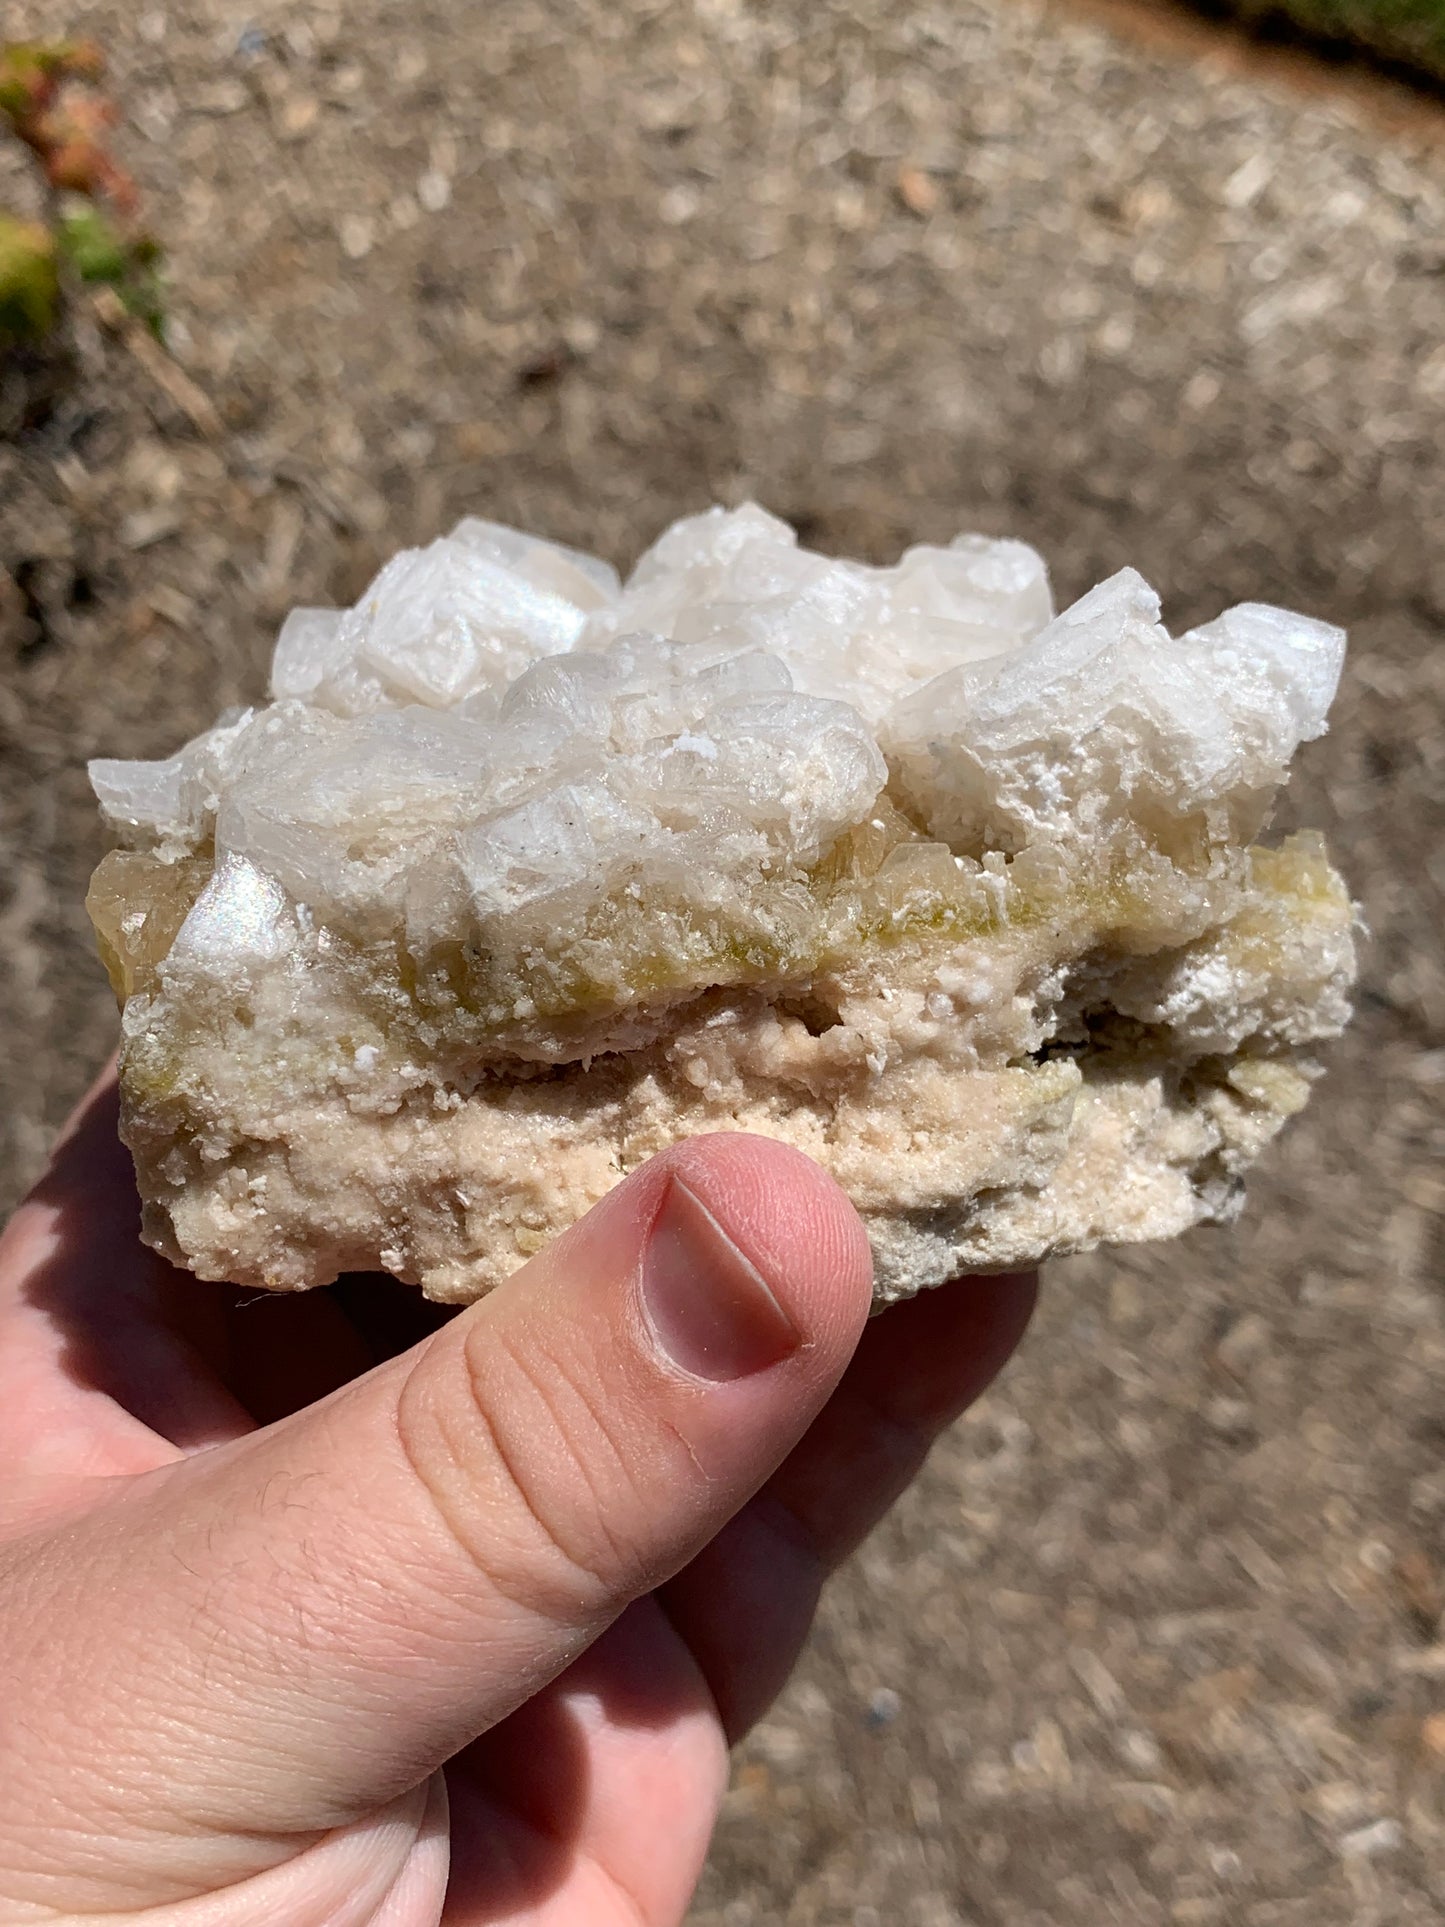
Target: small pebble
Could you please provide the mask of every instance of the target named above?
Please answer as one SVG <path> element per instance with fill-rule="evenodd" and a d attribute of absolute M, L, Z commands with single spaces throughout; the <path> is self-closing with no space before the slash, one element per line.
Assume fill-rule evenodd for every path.
<path fill-rule="evenodd" d="M 881 1688 L 872 1695 L 865 1713 L 865 1724 L 876 1731 L 885 1728 L 896 1722 L 901 1710 L 901 1700 L 896 1691 L 888 1688 Z"/>
<path fill-rule="evenodd" d="M 895 184 L 898 200 L 907 211 L 922 218 L 934 212 L 939 205 L 940 195 L 937 183 L 929 174 L 917 166 L 905 165 L 899 169 Z"/>
<path fill-rule="evenodd" d="M 1397 1821 L 1386 1818 L 1354 1830 L 1343 1836 L 1340 1842 L 1340 1850 L 1348 1858 L 1374 1858 L 1397 1851 L 1403 1843 L 1403 1832 Z"/>

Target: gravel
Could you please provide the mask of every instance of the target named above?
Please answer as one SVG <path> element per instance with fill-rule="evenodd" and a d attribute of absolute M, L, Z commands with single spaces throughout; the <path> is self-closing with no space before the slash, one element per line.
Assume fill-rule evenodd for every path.
<path fill-rule="evenodd" d="M 847 1927 L 1424 1927 L 1445 1909 L 1442 1320 L 1445 811 L 1444 149 L 1435 110 L 1314 86 L 1183 41 L 1124 38 L 1086 12 L 1024 0 L 698 2 L 357 0 L 343 11 L 188 0 L 166 8 L 73 7 L 67 23 L 108 46 L 130 122 L 121 141 L 172 251 L 175 368 L 121 328 L 85 320 L 71 366 L 10 368 L 0 392 L 0 968 L 9 993 L 0 1045 L 0 1174 L 12 1196 L 115 1031 L 79 904 L 100 840 L 79 766 L 86 754 L 163 754 L 225 704 L 256 695 L 277 619 L 292 603 L 350 599 L 384 555 L 472 510 L 627 559 L 670 518 L 715 498 L 760 497 L 822 546 L 881 559 L 969 524 L 1039 542 L 1066 597 L 1127 561 L 1156 582 L 1175 628 L 1254 598 L 1349 622 L 1353 649 L 1333 735 L 1307 752 L 1293 814 L 1327 827 L 1371 929 L 1358 1023 L 1231 1231 L 1055 1267 L 1035 1331 L 1001 1387 L 943 1443 L 915 1492 L 836 1584 L 797 1682 L 741 1754 L 695 1923 Z M 44 9 L 0 5 L 4 32 L 38 31 Z"/>

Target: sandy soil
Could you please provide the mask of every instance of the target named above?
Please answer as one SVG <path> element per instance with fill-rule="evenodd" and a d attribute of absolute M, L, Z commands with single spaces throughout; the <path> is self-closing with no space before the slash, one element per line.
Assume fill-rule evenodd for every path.
<path fill-rule="evenodd" d="M 1038 540 L 1067 596 L 1127 560 L 1153 578 L 1178 624 L 1243 598 L 1275 599 L 1350 623 L 1354 649 L 1334 734 L 1309 753 L 1292 812 L 1328 828 L 1372 929 L 1358 1024 L 1232 1231 L 1055 1268 L 1035 1333 L 1001 1388 L 941 1447 L 921 1485 L 834 1588 L 798 1682 L 743 1752 L 695 1919 L 704 1927 L 1424 1927 L 1445 1909 L 1445 1645 L 1441 1626 L 1445 1337 L 1440 1293 L 1445 1081 L 1445 652 L 1445 152 L 1424 108 L 1393 116 L 1176 40 L 1122 38 L 1089 13 L 1013 0 L 707 0 L 671 8 L 650 0 L 357 0 L 342 11 L 299 0 L 181 0 L 166 8 L 0 6 L 4 32 L 83 27 L 110 46 L 131 121 L 123 141 L 172 249 L 178 382 L 113 333 L 85 324 L 74 370 L 11 371 L 0 384 L 0 1054 L 0 1186 L 12 1196 L 115 1030 L 80 903 L 100 842 L 80 767 L 87 753 L 163 753 L 223 705 L 257 694 L 274 625 L 290 603 L 350 598 L 382 555 L 472 509 L 627 558 L 670 517 L 716 498 L 760 497 L 825 546 L 881 557 L 968 525 Z"/>

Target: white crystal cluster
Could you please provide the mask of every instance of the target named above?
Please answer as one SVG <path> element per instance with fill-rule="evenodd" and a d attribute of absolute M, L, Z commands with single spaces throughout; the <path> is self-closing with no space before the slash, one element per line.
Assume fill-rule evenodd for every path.
<path fill-rule="evenodd" d="M 1154 829 L 1216 806 L 1233 806 L 1238 833 L 1257 832 L 1298 745 L 1322 734 L 1343 661 L 1345 635 L 1338 627 L 1267 605 L 1242 604 L 1174 640 L 1160 622 L 1160 599 L 1137 572 L 1126 567 L 1064 611 L 1024 646 L 945 671 L 901 703 L 889 716 L 885 737 L 900 772 L 901 786 L 936 836 L 954 845 L 1016 850 L 1047 835 L 1088 842 L 1113 820 L 1130 816 Z"/>
<path fill-rule="evenodd" d="M 824 1164 L 861 1211 L 875 1252 L 878 1298 L 1108 1240 L 1164 1236 L 1238 1208 L 1241 1172 L 1303 1100 L 1317 1068 L 1310 1050 L 1344 1024 L 1353 969 L 1350 901 L 1316 837 L 1250 848 L 1298 742 L 1321 733 L 1341 665 L 1341 631 L 1283 610 L 1245 604 L 1175 639 L 1148 584 L 1126 568 L 1056 615 L 1042 559 L 1024 544 L 966 535 L 878 568 L 803 551 L 788 526 L 752 505 L 677 522 L 623 582 L 597 559 L 477 519 L 388 563 L 352 610 L 297 610 L 280 632 L 267 705 L 229 717 L 166 761 L 92 763 L 95 790 L 123 846 L 101 862 L 88 901 L 123 1015 L 122 1111 L 151 1243 L 210 1278 L 290 1290 L 379 1266 L 455 1303 L 490 1289 L 644 1159 L 687 1134 L 740 1128 L 785 1139 Z"/>
<path fill-rule="evenodd" d="M 865 820 L 888 780 L 923 830 L 965 856 L 1096 834 L 1113 819 L 1130 816 L 1150 826 L 1223 806 L 1261 813 L 1299 741 L 1320 733 L 1340 669 L 1342 632 L 1283 611 L 1247 604 L 1174 641 L 1146 582 L 1127 568 L 1054 617 L 1043 561 L 1024 544 L 963 535 L 948 547 L 914 547 L 889 569 L 807 553 L 784 523 L 753 507 L 710 511 L 673 525 L 622 584 L 602 561 L 471 518 L 449 536 L 392 559 L 351 611 L 298 610 L 284 625 L 274 657 L 271 706 L 226 722 L 163 763 L 92 763 L 96 792 L 114 823 L 168 855 L 214 845 L 218 873 L 178 951 L 235 914 L 253 952 L 268 878 L 312 913 L 363 934 L 401 926 L 412 948 L 582 897 L 655 890 L 706 900 L 726 881 L 812 864 L 842 831 Z"/>
<path fill-rule="evenodd" d="M 95 782 L 108 811 L 166 844 L 192 847 L 210 833 L 220 860 L 216 890 L 252 890 L 237 860 L 279 881 L 292 898 L 364 935 L 401 922 L 414 947 L 540 905 L 559 893 L 601 895 L 639 881 L 705 891 L 710 878 L 787 858 L 805 864 L 870 808 L 887 776 L 873 736 L 847 704 L 794 694 L 782 664 L 759 653 L 630 636 L 598 652 L 539 660 L 493 696 L 490 715 L 409 706 L 344 717 L 289 697 L 201 739 L 166 765 L 101 765 Z"/>

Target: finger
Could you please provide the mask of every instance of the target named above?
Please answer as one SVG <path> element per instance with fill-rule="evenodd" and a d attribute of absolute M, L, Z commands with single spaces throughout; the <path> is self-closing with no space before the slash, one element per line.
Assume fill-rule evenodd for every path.
<path fill-rule="evenodd" d="M 719 1705 L 734 1737 L 762 1711 L 790 1669 L 807 1629 L 823 1576 L 874 1523 L 917 1468 L 938 1431 L 983 1390 L 1016 1343 L 1034 1301 L 1035 1279 L 1025 1276 L 971 1278 L 892 1310 L 869 1327 L 838 1389 L 803 1441 L 766 1487 L 660 1596 L 638 1602 L 574 1667 L 448 1767 L 456 1828 L 447 1927 L 472 1927 L 524 1918 L 535 1927 L 681 1919 L 699 1873 L 726 1775 Z"/>
<path fill-rule="evenodd" d="M 937 1436 L 991 1383 L 1020 1340 L 1037 1299 L 1037 1274 L 967 1277 L 891 1308 L 870 1325 L 836 1393 L 806 1436 L 766 1486 L 660 1594 L 665 1610 L 705 1675 L 730 1740 L 739 1737 L 765 1711 L 790 1673 L 809 1630 L 825 1578 L 874 1526 L 917 1474 Z"/>
<path fill-rule="evenodd" d="M 483 1927 L 483 1923 L 524 1920 L 532 1927 L 680 1922 L 697 1883 L 728 1774 L 727 1752 L 706 1684 L 653 1598 L 636 1601 L 563 1676 L 448 1766 L 454 1840 L 445 1927 Z"/>
<path fill-rule="evenodd" d="M 385 1279 L 350 1279 L 330 1290 L 275 1296 L 197 1280 L 141 1244 L 139 1204 L 130 1156 L 117 1135 L 117 1091 L 109 1069 L 82 1101 L 60 1135 L 45 1172 L 0 1238 L 0 1457 L 15 1471 L 45 1475 L 132 1472 L 172 1461 L 177 1454 L 236 1437 L 311 1403 L 395 1352 L 442 1321 L 416 1292 Z"/>
<path fill-rule="evenodd" d="M 37 1734 L 64 1735 L 56 1706 L 83 1706 L 94 1755 L 53 1759 L 0 1793 L 0 1837 L 61 1843 L 98 1802 L 120 1834 L 82 1902 L 93 1907 L 134 1879 L 213 1882 L 218 1838 L 231 1880 L 279 1847 L 272 1837 L 340 1825 L 395 1796 L 554 1677 L 626 1604 L 677 1571 L 784 1459 L 837 1382 L 866 1317 L 872 1269 L 863 1228 L 838 1189 L 807 1160 L 779 1145 L 741 1136 L 689 1141 L 636 1174 L 508 1283 L 418 1348 L 288 1422 L 163 1470 L 55 1547 L 38 1545 L 10 1598 L 24 1600 L 25 1623 L 0 1625 L 0 1646 L 25 1653 L 24 1693 L 4 1706 L 35 1759 Z M 97 1600 L 105 1601 L 105 1651 L 95 1642 Z"/>
<path fill-rule="evenodd" d="M 82 1101 L 61 1134 L 42 1178 L 0 1235 L 0 1455 L 8 1466 L 35 1475 L 113 1474 L 146 1470 L 175 1459 L 173 1442 L 202 1442 L 249 1428 L 245 1414 L 207 1366 L 205 1348 L 217 1338 L 217 1299 L 140 1243 L 138 1202 L 130 1160 L 117 1135 L 118 1101 L 113 1073 L 107 1072 Z"/>
<path fill-rule="evenodd" d="M 720 1704 L 734 1736 L 757 1716 L 791 1667 L 811 1616 L 823 1575 L 867 1531 L 916 1469 L 939 1430 L 982 1391 L 1017 1342 L 1035 1298 L 1035 1279 L 1024 1277 L 970 1278 L 893 1310 L 870 1326 L 828 1407 L 771 1482 L 661 1595 L 637 1603 L 575 1666 L 449 1766 L 456 1829 L 447 1927 L 525 1919 L 534 1925 L 681 1920 L 699 1872 L 724 1782 L 725 1743 L 714 1709 Z"/>

